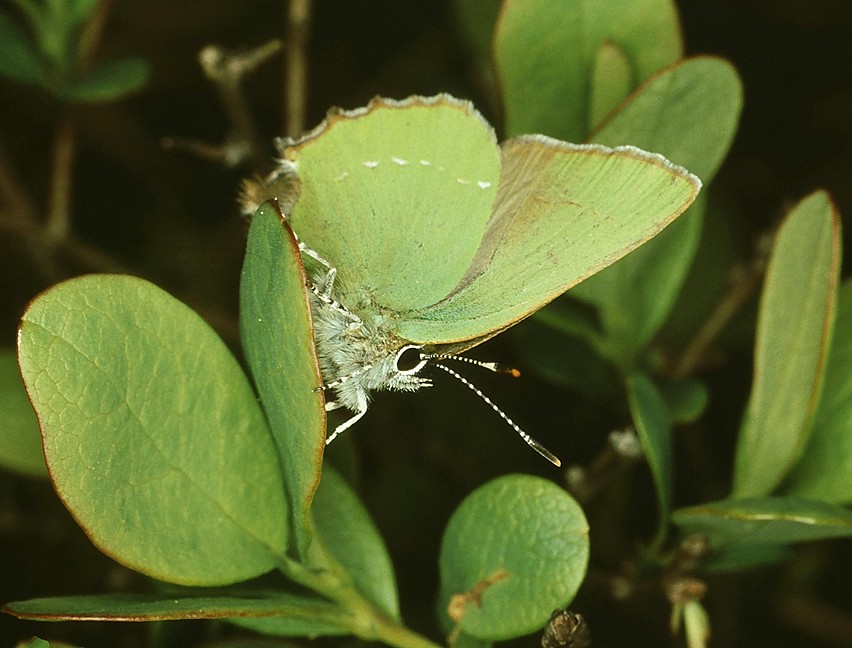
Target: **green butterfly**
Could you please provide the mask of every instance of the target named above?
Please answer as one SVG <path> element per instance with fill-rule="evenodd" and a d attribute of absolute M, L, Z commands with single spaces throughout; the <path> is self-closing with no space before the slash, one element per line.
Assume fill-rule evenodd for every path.
<path fill-rule="evenodd" d="M 299 140 L 280 140 L 281 165 L 262 185 L 247 185 L 245 208 L 251 212 L 268 195 L 275 197 L 295 233 L 310 279 L 315 344 L 325 385 L 336 397 L 325 409 L 344 407 L 355 413 L 327 438 L 327 443 L 364 416 L 372 390 L 414 391 L 432 384 L 421 372 L 428 363 L 452 374 L 486 400 L 534 449 L 558 466 L 559 460 L 518 427 L 470 383 L 440 361 L 454 356 L 516 324 L 573 286 L 617 260 L 662 230 L 691 204 L 702 187 L 698 178 L 660 156 L 629 146 L 613 148 L 571 144 L 540 135 L 519 136 L 498 145 L 494 131 L 470 103 L 444 94 L 396 101 L 378 97 L 363 109 L 331 112 L 323 123 Z M 474 363 L 499 371 L 494 363 Z"/>

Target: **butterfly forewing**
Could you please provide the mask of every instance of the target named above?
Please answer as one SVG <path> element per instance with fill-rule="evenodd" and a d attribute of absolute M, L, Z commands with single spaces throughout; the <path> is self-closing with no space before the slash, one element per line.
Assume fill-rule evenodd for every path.
<path fill-rule="evenodd" d="M 659 156 L 631 147 L 608 148 L 595 145 L 572 145 L 541 136 L 525 136 L 504 142 L 498 198 L 481 244 L 468 270 L 453 291 L 444 299 L 427 308 L 405 313 L 398 321 L 399 336 L 417 343 L 440 344 L 490 337 L 537 310 L 574 285 L 617 260 L 662 230 L 689 206 L 701 188 L 699 179 Z"/>

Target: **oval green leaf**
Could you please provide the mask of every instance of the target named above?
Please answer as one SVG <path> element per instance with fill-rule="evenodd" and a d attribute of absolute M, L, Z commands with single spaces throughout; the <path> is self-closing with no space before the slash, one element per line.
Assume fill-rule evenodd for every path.
<path fill-rule="evenodd" d="M 833 504 L 789 497 L 766 497 L 758 498 L 732 499 L 676 510 L 671 520 L 686 533 L 701 533 L 706 535 L 713 549 L 718 550 L 757 545 L 781 545 L 805 541 L 852 536 L 852 512 Z"/>
<path fill-rule="evenodd" d="M 18 364 L 14 352 L 5 349 L 0 352 L 0 423 L 0 467 L 30 476 L 47 478 L 47 473 L 38 422 L 25 390 L 18 368 Z"/>
<path fill-rule="evenodd" d="M 699 57 L 681 62 L 650 77 L 589 139 L 604 144 L 630 143 L 645 149 L 657 151 L 673 161 L 686 166 L 706 184 L 711 181 L 729 149 L 736 131 L 742 106 L 742 85 L 734 68 L 726 61 L 710 57 Z M 697 248 L 702 228 L 705 196 L 700 196 L 695 205 L 665 231 L 631 254 L 574 289 L 571 295 L 598 307 L 607 340 L 605 353 L 619 365 L 629 368 L 666 320 L 682 287 Z M 710 139 L 706 136 L 708 129 L 715 134 Z"/>
<path fill-rule="evenodd" d="M 0 66 L 0 74 L 19 82 L 26 83 L 43 83 L 45 79 L 45 68 L 36 45 L 22 26 L 11 16 L 4 12 L 0 11 Z"/>
<path fill-rule="evenodd" d="M 778 232 L 768 267 L 759 309 L 752 390 L 741 428 L 736 452 L 733 495 L 737 497 L 764 495 L 776 488 L 796 463 L 806 443 L 821 385 L 834 314 L 840 258 L 840 242 L 839 219 L 828 195 L 821 191 L 810 195 L 793 208 Z"/>
<path fill-rule="evenodd" d="M 275 591 L 229 589 L 200 596 L 197 591 L 189 592 L 178 591 L 169 596 L 161 593 L 149 594 L 110 594 L 41 598 L 7 603 L 2 610 L 19 618 L 46 621 L 129 621 L 134 622 L 191 619 L 267 618 L 288 619 L 305 624 L 312 619 L 323 620 L 327 623 L 343 623 L 345 619 L 337 606 L 320 598 Z"/>
<path fill-rule="evenodd" d="M 666 401 L 658 388 L 645 374 L 637 372 L 628 377 L 626 381 L 628 400 L 632 418 L 654 481 L 659 511 L 658 542 L 664 539 L 671 507 L 673 483 L 672 468 L 672 433 L 671 418 Z"/>
<path fill-rule="evenodd" d="M 150 75 L 149 65 L 142 58 L 130 57 L 103 63 L 88 71 L 80 77 L 66 84 L 61 91 L 61 96 L 66 99 L 77 102 L 106 102 L 118 99 L 139 89 L 146 84 Z"/>
<path fill-rule="evenodd" d="M 844 504 L 852 504 L 852 280 L 847 280 L 840 289 L 837 304 L 837 317 L 827 360 L 822 394 L 815 414 L 812 430 L 803 455 L 791 475 L 785 490 L 793 495 Z"/>
<path fill-rule="evenodd" d="M 444 624 L 451 624 L 446 614 L 452 600 L 462 632 L 482 640 L 497 641 L 527 634 L 544 626 L 554 609 L 565 607 L 571 602 L 585 575 L 589 553 L 588 525 L 580 507 L 570 495 L 550 481 L 531 476 L 509 475 L 492 481 L 478 489 L 464 500 L 452 516 L 445 531 L 440 554 L 441 591 L 439 599 L 440 613 Z"/>
<path fill-rule="evenodd" d="M 310 505 L 320 478 L 325 430 L 325 417 L 322 394 L 313 390 L 322 383 L 313 345 L 311 318 L 306 287 L 306 280 L 297 245 L 276 205 L 268 203 L 261 206 L 252 219 L 240 287 L 240 326 L 242 343 L 258 393 L 277 447 L 292 512 L 292 529 L 298 550 L 303 556 L 311 539 Z"/>
<path fill-rule="evenodd" d="M 495 32 L 494 55 L 506 116 L 506 134 L 510 136 L 526 133 L 541 133 L 569 141 L 578 142 L 586 138 L 593 95 L 601 93 L 601 88 L 592 88 L 599 51 L 603 43 L 610 43 L 622 50 L 630 64 L 630 89 L 634 88 L 652 73 L 680 58 L 682 45 L 676 7 L 670 0 L 580 0 L 572 2 L 553 2 L 549 0 L 512 0 L 504 4 Z"/>
<path fill-rule="evenodd" d="M 627 143 L 662 154 L 676 164 L 683 165 L 700 178 L 706 186 L 710 183 L 728 153 L 738 126 L 743 100 L 742 83 L 736 70 L 728 61 L 717 57 L 701 56 L 684 60 L 658 72 L 648 79 L 588 137 L 589 141 L 611 146 Z"/>
<path fill-rule="evenodd" d="M 626 98 L 634 88 L 631 61 L 625 52 L 613 42 L 605 41 L 599 47 L 592 70 L 592 80 L 590 89 L 589 112 L 587 131 L 591 131 L 602 121 L 604 117 Z"/>
<path fill-rule="evenodd" d="M 696 379 L 688 378 L 667 383 L 662 389 L 662 394 L 666 401 L 673 423 L 688 423 L 693 422 L 700 418 L 704 411 L 709 400 L 709 393 L 705 384 Z"/>
<path fill-rule="evenodd" d="M 222 341 L 198 315 L 155 285 L 134 277 L 92 275 L 67 281 L 46 291 L 30 304 L 20 325 L 18 350 L 21 372 L 42 429 L 46 459 L 57 493 L 91 539 L 102 551 L 129 567 L 159 579 L 175 583 L 201 585 L 226 584 L 254 577 L 271 569 L 286 549 L 286 501 L 274 446 L 248 380 Z"/>
<path fill-rule="evenodd" d="M 329 552 L 344 569 L 359 592 L 385 614 L 396 621 L 400 619 L 398 596 L 393 566 L 382 538 L 357 495 L 342 477 L 327 464 L 323 470 L 322 479 L 313 502 L 312 511 L 316 532 Z"/>

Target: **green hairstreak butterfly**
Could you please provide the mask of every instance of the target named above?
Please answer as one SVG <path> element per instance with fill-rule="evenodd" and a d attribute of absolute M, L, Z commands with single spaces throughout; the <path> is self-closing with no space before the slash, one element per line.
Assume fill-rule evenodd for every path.
<path fill-rule="evenodd" d="M 519 428 L 470 383 L 441 362 L 500 333 L 661 231 L 691 204 L 702 185 L 695 176 L 658 155 L 629 146 L 609 148 L 592 144 L 569 144 L 539 134 L 515 137 L 498 145 L 494 131 L 470 103 L 444 94 L 399 101 L 377 98 L 361 109 L 331 111 L 323 123 L 301 138 L 278 141 L 281 157 L 277 170 L 260 185 L 248 184 L 244 208 L 252 211 L 263 197 L 275 197 L 296 234 L 309 275 L 316 347 L 325 386 L 336 397 L 326 408 L 344 407 L 355 413 L 328 437 L 327 443 L 363 416 L 374 390 L 414 391 L 432 383 L 420 373 L 429 363 L 449 372 L 479 394 L 538 452 L 559 466 L 559 460 Z M 481 363 L 488 369 L 499 370 L 493 363 Z"/>

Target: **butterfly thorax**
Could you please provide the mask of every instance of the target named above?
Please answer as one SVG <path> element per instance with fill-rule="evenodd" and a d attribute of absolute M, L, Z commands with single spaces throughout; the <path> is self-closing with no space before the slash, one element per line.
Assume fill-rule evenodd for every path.
<path fill-rule="evenodd" d="M 391 331 L 389 320 L 368 297 L 341 289 L 332 295 L 333 303 L 311 292 L 311 303 L 314 320 L 314 337 L 324 384 L 332 389 L 339 404 L 353 411 L 358 411 L 364 399 L 369 400 L 370 392 L 376 390 L 414 391 L 429 384 L 428 380 L 418 377 L 415 372 L 401 370 L 398 364 L 400 351 L 410 344 Z M 315 287 L 325 284 L 326 273 L 318 272 L 311 277 Z"/>

